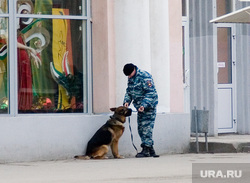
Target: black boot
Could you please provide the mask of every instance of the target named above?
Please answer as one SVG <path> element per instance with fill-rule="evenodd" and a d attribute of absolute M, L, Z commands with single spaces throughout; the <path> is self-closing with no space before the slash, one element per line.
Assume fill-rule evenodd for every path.
<path fill-rule="evenodd" d="M 151 157 L 160 157 L 160 156 L 156 154 L 154 149 L 152 145 L 150 148 L 149 146 L 149 152 Z"/>
<path fill-rule="evenodd" d="M 142 146 L 143 150 L 142 148 L 142 151 L 135 156 L 137 158 L 150 157 L 149 147 L 145 146 Z"/>

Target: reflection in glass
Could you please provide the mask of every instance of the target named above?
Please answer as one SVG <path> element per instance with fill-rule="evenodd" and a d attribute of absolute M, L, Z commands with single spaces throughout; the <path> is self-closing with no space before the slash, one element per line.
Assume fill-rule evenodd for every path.
<path fill-rule="evenodd" d="M 187 9 L 186 0 L 182 0 L 182 16 L 187 16 L 187 11 L 186 13 Z"/>
<path fill-rule="evenodd" d="M 17 0 L 17 13 L 21 13 L 20 9 L 24 8 L 29 9 L 29 13 L 33 14 L 44 14 L 51 15 L 53 9 L 59 9 L 62 11 L 66 11 L 69 13 L 67 14 L 62 13 L 61 15 L 86 15 L 86 0 L 83 0 L 84 3 L 82 5 L 82 0 L 72 0 L 74 1 L 68 0 Z"/>
<path fill-rule="evenodd" d="M 84 103 L 83 88 L 84 81 L 83 76 L 87 72 L 82 68 L 85 68 L 86 54 L 82 53 L 85 43 L 83 45 L 83 39 L 85 39 L 85 29 L 81 28 L 86 24 L 81 20 L 51 19 L 32 19 L 32 21 L 24 20 L 20 17 L 19 21 L 20 27 L 17 31 L 17 42 L 18 82 L 18 109 L 19 113 L 34 113 L 47 112 L 51 113 L 58 112 L 84 112 Z M 51 13 L 56 14 L 63 13 L 67 14 L 69 12 L 59 9 L 53 9 Z"/>
<path fill-rule="evenodd" d="M 8 39 L 8 18 L 0 18 L 0 113 L 8 113 L 9 106 L 8 103 L 9 103 L 8 96 L 8 79 L 9 81 L 8 72 L 8 54 L 7 56 L 8 48 L 8 43 L 7 45 Z"/>
<path fill-rule="evenodd" d="M 7 0 L 0 0 L 0 14 L 7 13 L 8 13 L 8 4 Z"/>
<path fill-rule="evenodd" d="M 217 34 L 218 42 L 217 40 L 218 48 L 218 83 L 221 84 L 231 84 L 232 82 L 232 55 L 231 48 L 232 50 L 231 39 L 231 28 L 218 28 Z"/>
<path fill-rule="evenodd" d="M 224 15 L 228 13 L 232 12 L 233 8 L 233 1 L 231 0 L 217 0 L 216 2 L 217 6 L 216 4 L 217 10 L 217 17 Z"/>

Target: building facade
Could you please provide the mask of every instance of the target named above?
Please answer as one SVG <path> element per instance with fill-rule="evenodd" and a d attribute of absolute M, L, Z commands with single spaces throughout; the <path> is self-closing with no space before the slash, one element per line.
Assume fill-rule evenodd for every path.
<path fill-rule="evenodd" d="M 249 24 L 235 23 L 210 23 L 210 20 L 235 11 L 245 7 L 250 6 L 250 2 L 235 0 L 215 0 L 209 1 L 189 0 L 189 15 L 188 19 L 189 25 L 189 40 L 190 84 L 190 108 L 207 109 L 210 115 L 209 130 L 209 135 L 216 135 L 223 133 L 250 134 L 249 113 L 249 50 L 250 28 Z"/>
<path fill-rule="evenodd" d="M 154 134 L 155 148 L 158 153 L 181 153 L 188 152 L 190 132 L 190 117 L 187 105 L 189 98 L 184 87 L 182 43 L 182 5 L 181 1 L 171 0 L 83 0 L 79 1 L 57 0 L 0 0 L 0 86 L 1 107 L 0 121 L 1 125 L 0 132 L 0 162 L 9 162 L 43 160 L 71 158 L 75 155 L 84 153 L 88 141 L 94 133 L 110 116 L 109 108 L 121 105 L 123 100 L 127 83 L 127 79 L 121 71 L 125 63 L 132 62 L 140 68 L 149 71 L 153 75 L 159 96 L 159 102 Z M 126 156 L 133 156 L 135 153 L 131 144 L 130 135 L 127 123 L 126 128 L 120 144 L 120 153 Z M 136 112 L 131 118 L 133 131 L 136 145 L 139 146 L 140 140 L 137 133 L 136 118 Z"/>

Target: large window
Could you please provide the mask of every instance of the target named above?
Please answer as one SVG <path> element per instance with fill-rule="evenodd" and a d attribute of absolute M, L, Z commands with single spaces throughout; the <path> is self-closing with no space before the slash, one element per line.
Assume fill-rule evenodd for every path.
<path fill-rule="evenodd" d="M 182 0 L 182 16 L 187 16 L 187 0 Z"/>
<path fill-rule="evenodd" d="M 11 47 L 1 59 L 0 68 L 1 95 L 2 101 L 1 110 L 8 114 L 9 105 L 13 104 L 8 101 L 8 75 L 16 74 L 14 78 L 15 83 L 14 87 L 16 90 L 14 99 L 16 108 L 14 111 L 21 113 L 54 113 L 77 112 L 87 112 L 87 95 L 88 87 L 87 76 L 88 56 L 87 38 L 89 34 L 87 25 L 89 20 L 87 13 L 87 0 L 79 0 L 75 1 L 63 0 L 16 0 L 16 10 L 9 9 L 11 17 L 12 13 L 15 21 L 16 45 L 12 51 Z M 0 31 L 4 36 L 0 38 L 5 40 L 0 43 L 2 49 L 7 48 L 8 28 L 8 18 L 2 18 Z M 15 64 L 11 59 L 9 64 L 8 62 L 8 54 L 14 54 Z M 8 70 L 8 64 L 15 65 L 16 71 Z M 7 7 L 7 0 L 4 1 L 5 7 Z"/>
<path fill-rule="evenodd" d="M 232 12 L 233 8 L 233 1 L 231 0 L 218 0 L 216 1 L 217 3 L 217 17 L 224 15 L 228 13 Z"/>

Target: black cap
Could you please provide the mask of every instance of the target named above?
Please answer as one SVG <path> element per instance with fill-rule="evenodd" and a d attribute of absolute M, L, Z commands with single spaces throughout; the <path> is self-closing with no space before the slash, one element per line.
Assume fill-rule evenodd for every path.
<path fill-rule="evenodd" d="M 131 63 L 129 63 L 125 65 L 123 69 L 123 73 L 127 76 L 129 76 L 134 70 L 136 66 L 133 64 Z"/>

